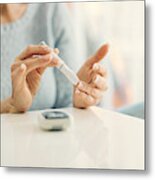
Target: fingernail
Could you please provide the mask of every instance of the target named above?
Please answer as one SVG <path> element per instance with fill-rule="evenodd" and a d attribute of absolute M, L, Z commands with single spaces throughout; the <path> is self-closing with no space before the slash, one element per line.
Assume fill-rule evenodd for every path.
<path fill-rule="evenodd" d="M 98 70 L 99 68 L 99 63 L 98 65 L 97 63 L 93 65 L 93 70 Z"/>
<path fill-rule="evenodd" d="M 93 81 L 97 84 L 100 83 L 100 79 L 99 76 L 96 76 L 95 80 Z"/>
<path fill-rule="evenodd" d="M 79 82 L 78 86 L 79 88 L 83 88 L 83 86 L 82 82 Z"/>
<path fill-rule="evenodd" d="M 37 58 L 39 59 L 43 56 L 39 55 L 33 55 L 32 58 Z"/>
<path fill-rule="evenodd" d="M 24 70 L 26 69 L 26 65 L 25 64 L 21 64 L 20 67 L 23 71 Z"/>
<path fill-rule="evenodd" d="M 77 88 L 75 91 L 76 94 L 79 94 L 80 92 Z"/>

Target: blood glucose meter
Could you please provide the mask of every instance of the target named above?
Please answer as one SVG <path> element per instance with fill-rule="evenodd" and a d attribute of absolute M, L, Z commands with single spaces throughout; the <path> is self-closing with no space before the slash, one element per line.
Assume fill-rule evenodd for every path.
<path fill-rule="evenodd" d="M 39 112 L 38 118 L 39 122 L 39 126 L 44 130 L 59 131 L 68 129 L 72 124 L 73 117 L 70 114 L 63 111 L 59 111 L 53 110 L 52 111 L 48 111 L 40 113 Z"/>

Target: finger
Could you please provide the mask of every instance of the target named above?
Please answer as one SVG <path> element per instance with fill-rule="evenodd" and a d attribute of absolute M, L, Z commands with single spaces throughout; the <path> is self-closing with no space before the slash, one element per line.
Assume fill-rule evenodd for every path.
<path fill-rule="evenodd" d="M 51 66 L 56 66 L 56 63 L 52 63 L 52 60 L 50 54 L 47 55 L 38 57 L 39 58 L 30 58 L 24 61 L 22 61 L 27 67 L 27 73 L 28 73 L 35 69 L 40 68 L 44 68 L 48 67 L 49 63 Z"/>
<path fill-rule="evenodd" d="M 39 74 L 42 75 L 46 69 L 46 67 L 42 67 L 44 68 L 38 68 L 36 69 Z"/>
<path fill-rule="evenodd" d="M 47 53 L 47 57 L 46 55 L 44 56 L 48 58 L 48 56 L 51 60 L 51 61 L 48 65 L 47 67 L 53 67 L 58 65 L 58 59 L 54 57 L 52 53 L 55 51 L 51 50 L 51 51 L 48 55 Z M 45 58 L 41 55 L 35 55 L 31 57 L 31 59 L 38 58 L 38 59 Z"/>
<path fill-rule="evenodd" d="M 46 56 L 42 56 L 37 58 L 31 59 L 33 58 L 28 59 L 25 61 L 24 62 L 27 67 L 27 73 L 28 73 L 38 68 L 44 67 L 48 65 L 51 61 L 52 60 L 48 57 Z"/>
<path fill-rule="evenodd" d="M 103 66 L 103 65 L 96 63 L 93 65 L 93 72 L 101 75 L 102 76 L 106 77 L 107 75 L 107 71 Z"/>
<path fill-rule="evenodd" d="M 20 60 L 25 59 L 33 55 L 37 54 L 42 55 L 46 55 L 44 54 L 50 53 L 51 50 L 48 46 L 44 45 L 29 45 L 17 58 L 17 60 Z"/>
<path fill-rule="evenodd" d="M 88 107 L 96 104 L 96 99 L 89 95 L 83 92 L 78 89 L 77 90 L 76 88 L 75 93 L 79 100 L 77 104 L 76 103 L 76 107 L 81 108 L 87 108 Z"/>
<path fill-rule="evenodd" d="M 58 65 L 58 60 L 56 59 L 52 59 L 51 55 L 49 54 L 48 54 L 44 56 L 38 56 L 31 58 L 26 59 L 23 61 L 18 61 L 14 63 L 11 67 L 11 69 L 12 71 L 17 68 L 20 64 L 24 63 L 27 67 L 27 73 L 31 72 L 32 70 L 37 69 L 38 73 L 41 74 L 44 72 L 47 67 L 54 67 Z"/>
<path fill-rule="evenodd" d="M 23 83 L 26 77 L 26 68 L 25 64 L 21 64 L 18 68 L 15 68 L 17 69 L 12 72 L 12 79 L 13 87 L 18 87 L 19 85 L 19 84 Z"/>
<path fill-rule="evenodd" d="M 100 98 L 102 95 L 102 91 L 99 90 L 99 89 L 92 87 L 86 83 L 85 83 L 81 81 L 77 86 L 78 89 L 83 92 L 91 96 L 96 99 L 96 98 Z"/>
<path fill-rule="evenodd" d="M 96 52 L 94 56 L 90 57 L 86 62 L 87 66 L 88 64 L 89 66 L 95 64 L 93 63 L 97 63 L 101 61 L 105 56 L 108 52 L 109 46 L 110 45 L 106 44 L 102 46 L 101 46 L 97 52 Z"/>
<path fill-rule="evenodd" d="M 37 68 L 37 72 L 41 75 L 43 74 L 46 69 L 46 68 L 51 67 L 56 67 L 58 64 L 58 59 L 51 57 L 53 58 L 50 63 L 49 63 L 43 67 Z"/>
<path fill-rule="evenodd" d="M 50 63 L 50 60 L 48 59 L 44 59 L 41 57 L 34 57 L 36 58 L 31 58 L 27 59 L 24 61 L 19 61 L 13 64 L 11 68 L 12 71 L 16 70 L 21 64 L 25 64 L 27 68 L 27 72 L 29 72 L 40 67 L 40 66 L 44 67 L 47 63 Z"/>
<path fill-rule="evenodd" d="M 51 60 L 52 59 L 51 63 L 47 66 L 49 67 L 53 67 L 58 65 L 59 63 L 59 61 L 56 57 L 55 59 L 55 55 L 54 57 L 51 51 L 50 56 Z M 53 50 L 53 52 L 54 52 L 54 51 Z M 58 54 L 58 51 L 57 52 Z"/>
<path fill-rule="evenodd" d="M 107 90 L 108 86 L 107 88 L 107 83 L 105 78 L 99 75 L 95 75 L 93 78 L 92 83 L 93 87 L 97 88 L 103 91 Z"/>

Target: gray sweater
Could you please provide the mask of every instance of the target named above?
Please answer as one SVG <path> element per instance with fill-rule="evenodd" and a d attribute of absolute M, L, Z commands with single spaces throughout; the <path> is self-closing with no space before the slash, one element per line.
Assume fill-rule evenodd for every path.
<path fill-rule="evenodd" d="M 65 7 L 63 3 L 46 3 L 42 4 L 29 4 L 27 10 L 23 16 L 18 20 L 12 23 L 1 25 L 1 82 L 1 100 L 10 97 L 12 91 L 10 73 L 10 67 L 14 60 L 16 56 L 20 54 L 27 45 L 32 44 L 37 44 L 41 41 L 44 41 L 48 44 L 53 48 L 57 47 L 60 51 L 60 55 L 65 61 L 72 69 L 76 70 L 75 66 L 77 63 L 75 59 L 76 57 L 75 53 L 73 31 L 71 23 L 69 19 L 68 12 Z M 32 105 L 31 110 L 39 109 L 52 108 L 56 107 L 57 108 L 68 106 L 71 102 L 72 96 L 72 86 L 64 76 L 55 68 L 48 68 L 44 74 L 41 81 L 41 85 Z"/>

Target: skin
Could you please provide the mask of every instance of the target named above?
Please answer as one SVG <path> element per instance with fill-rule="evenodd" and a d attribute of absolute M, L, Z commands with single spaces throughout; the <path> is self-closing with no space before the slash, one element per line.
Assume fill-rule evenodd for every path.
<path fill-rule="evenodd" d="M 0 4 L 0 8 L 1 22 L 3 24 L 9 23 L 15 21 L 23 16 L 25 12 L 27 9 L 27 4 L 21 4 L 15 3 L 17 4 Z"/>
<path fill-rule="evenodd" d="M 53 67 L 57 65 L 57 60 L 51 58 L 51 55 L 52 51 L 49 47 L 40 45 L 30 45 L 17 57 L 11 67 L 12 90 L 12 96 L 3 102 L 1 111 L 4 112 L 25 112 L 31 107 L 33 100 L 33 99 L 37 92 L 40 85 L 41 77 L 47 67 Z M 57 49 L 54 49 L 55 53 L 58 53 Z M 7 102 L 7 107 L 6 105 Z"/>
<path fill-rule="evenodd" d="M 86 61 L 79 71 L 77 75 L 81 81 L 74 89 L 73 102 L 75 107 L 80 108 L 86 108 L 90 106 L 98 104 L 101 101 L 103 93 L 107 90 L 107 82 L 106 84 L 107 73 L 106 69 L 100 64 L 98 63 L 104 58 L 108 51 L 109 47 L 107 44 L 102 46 L 101 46 L 99 50 L 91 57 Z"/>
<path fill-rule="evenodd" d="M 51 54 L 53 51 L 58 54 L 60 50 L 56 49 L 52 49 L 47 46 L 43 45 L 30 45 L 17 57 L 11 67 L 12 91 L 12 96 L 7 98 L 6 100 L 1 101 L 1 113 L 10 113 L 25 112 L 31 107 L 34 97 L 36 94 L 40 85 L 40 81 L 43 74 L 47 67 L 55 67 L 58 63 L 57 59 L 52 59 Z M 81 108 L 86 108 L 90 106 L 95 105 L 101 101 L 103 92 L 107 89 L 106 81 L 107 73 L 105 69 L 99 62 L 104 58 L 108 51 L 108 45 L 103 45 L 95 54 L 86 61 L 77 74 L 80 80 L 80 82 L 74 87 L 73 98 L 73 103 L 74 107 Z M 6 5 L 0 5 L 1 11 L 1 23 L 8 23 L 20 18 L 26 10 L 27 6 L 22 4 L 8 4 Z"/>

